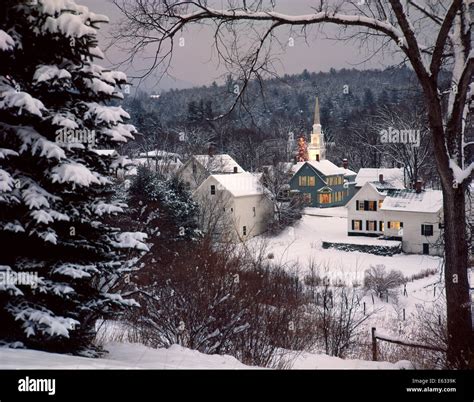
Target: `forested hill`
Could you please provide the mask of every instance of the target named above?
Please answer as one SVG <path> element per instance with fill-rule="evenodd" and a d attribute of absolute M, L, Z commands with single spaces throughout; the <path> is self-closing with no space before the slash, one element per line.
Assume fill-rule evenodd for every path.
<path fill-rule="evenodd" d="M 336 145 L 328 152 L 335 158 L 353 155 L 353 163 L 357 167 L 380 163 L 376 155 L 372 161 L 364 150 L 350 138 L 355 126 L 370 125 L 366 120 L 383 108 L 395 108 L 412 109 L 415 104 L 420 104 L 419 90 L 412 69 L 396 67 L 379 70 L 342 69 L 316 73 L 305 70 L 300 74 L 264 80 L 261 85 L 257 82 L 250 83 L 243 98 L 243 106 L 239 103 L 232 113 L 217 121 L 208 120 L 228 112 L 243 84 L 228 76 L 225 85 L 213 85 L 163 92 L 158 99 L 153 99 L 143 92 L 126 99 L 126 106 L 132 116 L 132 121 L 143 134 L 147 144 L 165 147 L 161 142 L 166 136 L 167 142 L 181 131 L 207 132 L 219 151 L 234 154 L 246 168 L 253 168 L 255 159 L 261 159 L 264 150 L 257 150 L 259 144 L 268 139 L 287 139 L 290 132 L 297 136 L 302 134 L 309 135 L 313 121 L 315 98 L 319 97 L 321 108 L 321 121 L 327 140 Z M 285 157 L 280 155 L 277 159 Z"/>

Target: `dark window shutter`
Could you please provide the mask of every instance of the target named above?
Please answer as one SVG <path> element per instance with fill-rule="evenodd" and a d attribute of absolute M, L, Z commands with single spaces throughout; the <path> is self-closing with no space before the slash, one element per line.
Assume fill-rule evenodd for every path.
<path fill-rule="evenodd" d="M 387 224 L 388 229 L 390 229 L 391 225 L 389 224 L 392 222 L 388 221 Z"/>
<path fill-rule="evenodd" d="M 366 230 L 369 230 L 369 222 L 367 219 L 366 224 Z"/>
<path fill-rule="evenodd" d="M 377 211 L 377 201 L 373 201 L 374 209 L 374 211 Z"/>
<path fill-rule="evenodd" d="M 369 205 L 368 207 L 369 202 L 368 201 L 364 201 L 364 209 L 365 211 L 369 210 Z"/>
<path fill-rule="evenodd" d="M 423 223 L 421 226 L 421 235 L 422 235 L 426 234 L 423 232 L 425 232 Z"/>
<path fill-rule="evenodd" d="M 355 223 L 353 219 L 351 223 L 352 223 L 352 230 L 354 230 Z"/>
<path fill-rule="evenodd" d="M 403 222 L 400 222 L 400 228 L 403 228 Z"/>
<path fill-rule="evenodd" d="M 359 208 L 359 202 L 360 201 L 356 200 L 356 209 L 358 212 Z"/>

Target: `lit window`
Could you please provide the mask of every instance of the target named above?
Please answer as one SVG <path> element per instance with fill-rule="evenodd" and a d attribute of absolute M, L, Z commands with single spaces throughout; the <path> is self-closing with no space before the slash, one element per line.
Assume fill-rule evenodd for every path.
<path fill-rule="evenodd" d="M 401 230 L 399 229 L 403 228 L 403 222 L 395 221 L 389 221 L 388 224 L 388 228 L 390 229 L 397 230 Z"/>
<path fill-rule="evenodd" d="M 315 186 L 315 177 L 313 176 L 309 176 L 308 179 L 308 186 Z"/>
<path fill-rule="evenodd" d="M 332 202 L 332 198 L 330 193 L 319 194 L 319 200 L 320 204 L 328 204 Z"/>
<path fill-rule="evenodd" d="M 306 186 L 307 184 L 307 177 L 305 176 L 300 176 L 299 179 L 299 185 L 302 186 Z"/>

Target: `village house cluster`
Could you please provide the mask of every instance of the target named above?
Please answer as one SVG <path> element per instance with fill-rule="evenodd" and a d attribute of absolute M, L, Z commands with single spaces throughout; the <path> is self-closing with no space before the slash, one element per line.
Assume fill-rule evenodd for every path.
<path fill-rule="evenodd" d="M 326 158 L 326 144 L 320 120 L 319 102 L 316 98 L 314 118 L 306 160 L 290 163 L 281 163 L 278 167 L 285 170 L 288 180 L 284 193 L 280 195 L 281 200 L 288 200 L 292 197 L 301 197 L 307 207 L 323 208 L 334 207 L 347 207 L 347 236 L 365 236 L 400 241 L 402 250 L 407 253 L 442 255 L 443 203 L 441 190 L 425 189 L 421 180 L 412 188 L 407 188 L 403 168 L 362 168 L 357 173 L 349 169 L 348 159 L 343 159 L 339 166 Z M 183 181 L 199 204 L 201 212 L 200 223 L 203 229 L 239 241 L 264 233 L 274 208 L 271 197 L 262 180 L 263 173 L 247 172 L 229 154 L 215 154 L 211 147 L 207 155 L 191 155 L 184 163 L 179 154 L 158 150 L 141 153 L 138 158 L 132 160 L 132 168 L 116 173 L 123 177 L 135 175 L 137 166 L 144 165 L 155 171 L 159 171 L 166 177 L 177 175 Z M 99 155 L 110 156 L 116 151 L 98 150 Z M 264 173 L 275 167 L 268 166 L 263 168 Z"/>

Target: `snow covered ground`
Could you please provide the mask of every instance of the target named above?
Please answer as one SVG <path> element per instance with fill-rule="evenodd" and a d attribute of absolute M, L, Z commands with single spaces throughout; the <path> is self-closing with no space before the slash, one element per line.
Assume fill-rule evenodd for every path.
<path fill-rule="evenodd" d="M 152 349 L 139 344 L 123 343 L 110 343 L 105 347 L 110 353 L 103 358 L 87 358 L 30 350 L 0 348 L 0 369 L 236 369 L 248 368 L 232 356 L 206 355 L 193 350 L 174 345 L 167 349 Z"/>
<path fill-rule="evenodd" d="M 0 369 L 255 369 L 256 367 L 246 366 L 231 356 L 209 355 L 174 345 L 167 349 L 152 349 L 139 344 L 123 343 L 110 343 L 105 346 L 109 353 L 106 358 L 94 359 L 29 350 L 0 348 Z M 346 360 L 321 354 L 304 353 L 297 357 L 292 367 L 294 369 L 398 369 L 410 367 L 407 363 L 402 361 L 395 364 L 384 362 L 375 362 L 359 360 Z"/>
<path fill-rule="evenodd" d="M 283 263 L 298 262 L 301 269 L 300 273 L 303 277 L 307 272 L 308 264 L 311 259 L 316 263 L 330 268 L 325 275 L 332 279 L 340 278 L 349 285 L 354 281 L 362 282 L 364 271 L 372 265 L 383 264 L 388 271 L 393 269 L 399 270 L 407 277 L 426 269 L 436 269 L 441 266 L 442 258 L 424 255 L 406 254 L 397 254 L 393 256 L 381 256 L 359 252 L 347 252 L 334 249 L 322 249 L 322 241 L 328 241 L 367 244 L 392 245 L 399 242 L 379 240 L 375 238 L 348 236 L 347 231 L 346 209 L 342 207 L 321 209 L 317 208 L 306 208 L 304 217 L 293 227 L 288 228 L 276 237 L 265 238 L 268 242 L 268 253 L 273 253 L 275 261 Z M 263 237 L 259 236 L 249 242 L 255 244 Z"/>

